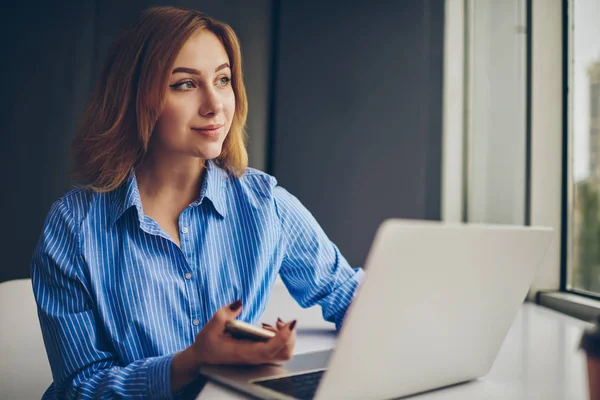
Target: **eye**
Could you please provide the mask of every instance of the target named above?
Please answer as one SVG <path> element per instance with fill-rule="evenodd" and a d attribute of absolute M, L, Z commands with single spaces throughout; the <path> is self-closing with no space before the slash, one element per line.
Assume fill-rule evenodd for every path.
<path fill-rule="evenodd" d="M 218 80 L 221 85 L 224 86 L 228 86 L 230 84 L 231 80 L 231 78 L 224 76 Z"/>
<path fill-rule="evenodd" d="M 189 80 L 174 84 L 169 86 L 177 90 L 184 91 L 192 89 L 196 86 L 195 85 L 191 80 Z"/>

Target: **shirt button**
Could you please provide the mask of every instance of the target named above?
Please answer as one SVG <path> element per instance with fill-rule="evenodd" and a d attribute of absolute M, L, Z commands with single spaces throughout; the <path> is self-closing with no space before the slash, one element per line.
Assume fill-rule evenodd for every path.
<path fill-rule="evenodd" d="M 198 319 L 194 319 L 193 321 L 193 325 L 198 326 L 200 322 Z"/>
<path fill-rule="evenodd" d="M 192 275 L 192 274 L 188 272 L 188 273 L 185 274 L 185 279 L 189 279 L 187 280 L 191 279 Z"/>
<path fill-rule="evenodd" d="M 188 233 L 188 229 L 187 227 L 183 227 L 182 229 L 182 233 L 184 233 L 184 234 Z"/>

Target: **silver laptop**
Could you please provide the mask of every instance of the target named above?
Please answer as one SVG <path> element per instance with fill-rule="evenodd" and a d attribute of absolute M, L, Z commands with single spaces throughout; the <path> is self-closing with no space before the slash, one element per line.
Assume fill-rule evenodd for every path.
<path fill-rule="evenodd" d="M 349 311 L 334 350 L 297 355 L 288 363 L 256 367 L 208 366 L 200 371 L 208 378 L 261 399 L 389 399 L 418 393 L 474 379 L 487 374 L 526 295 L 537 268 L 543 260 L 553 236 L 552 228 L 542 228 L 453 224 L 396 220 L 387 220 L 378 229 L 365 265 L 365 279 Z"/>

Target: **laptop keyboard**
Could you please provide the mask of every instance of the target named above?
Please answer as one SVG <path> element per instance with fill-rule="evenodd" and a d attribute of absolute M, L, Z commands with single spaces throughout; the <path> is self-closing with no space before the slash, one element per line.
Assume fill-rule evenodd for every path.
<path fill-rule="evenodd" d="M 313 399 L 320 381 L 325 371 L 325 370 L 284 377 L 255 382 L 253 383 L 301 400 L 306 400 Z"/>

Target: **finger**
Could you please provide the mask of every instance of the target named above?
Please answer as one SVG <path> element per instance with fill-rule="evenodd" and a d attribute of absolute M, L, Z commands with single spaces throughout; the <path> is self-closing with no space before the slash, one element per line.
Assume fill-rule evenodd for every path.
<path fill-rule="evenodd" d="M 228 312 L 232 313 L 236 316 L 240 314 L 242 309 L 242 301 L 241 299 L 235 301 L 228 305 L 221 308 Z"/>
<path fill-rule="evenodd" d="M 240 364 L 251 364 L 256 365 L 271 362 L 270 358 L 267 356 L 270 347 L 274 346 L 268 342 L 273 339 L 271 339 L 267 342 L 257 342 L 249 340 L 241 340 L 228 335 L 223 335 L 219 340 L 219 346 L 228 361 L 225 363 Z"/>
<path fill-rule="evenodd" d="M 291 343 L 290 343 L 279 352 L 274 358 L 273 362 L 279 363 L 281 362 L 285 362 L 290 360 L 293 358 L 295 343 L 293 342 Z"/>
<path fill-rule="evenodd" d="M 285 346 L 281 349 L 277 355 L 278 361 L 288 361 L 292 358 L 294 350 L 296 338 L 296 331 L 295 327 L 297 322 L 294 320 L 289 325 L 290 333 L 286 341 Z"/>
<path fill-rule="evenodd" d="M 219 350 L 222 355 L 221 364 L 245 364 L 249 363 L 246 354 L 243 344 L 244 341 L 235 338 L 227 334 L 220 336 L 219 341 Z"/>
<path fill-rule="evenodd" d="M 274 358 L 272 362 L 283 362 L 291 360 L 293 356 L 295 346 L 296 336 L 295 321 L 293 321 L 284 329 L 291 329 L 284 346 L 279 350 L 279 351 Z"/>
<path fill-rule="evenodd" d="M 280 329 L 286 324 L 278 317 L 276 323 L 277 328 Z"/>
<path fill-rule="evenodd" d="M 236 319 L 242 311 L 242 302 L 240 299 L 218 309 L 211 319 L 207 325 L 214 329 L 218 329 L 221 332 L 224 328 L 226 323 L 231 320 Z"/>
<path fill-rule="evenodd" d="M 289 330 L 291 331 L 295 331 L 296 323 L 297 325 L 297 320 L 293 320 L 288 326 Z"/>
<path fill-rule="evenodd" d="M 289 323 L 285 324 L 285 325 L 282 329 L 282 333 L 288 333 L 281 336 L 285 339 L 284 343 L 284 347 L 295 342 L 296 336 L 296 330 L 297 320 L 294 320 Z"/>
<path fill-rule="evenodd" d="M 226 342 L 226 348 L 233 350 L 227 353 L 234 355 L 235 359 L 232 363 L 255 364 L 265 364 L 277 362 L 281 362 L 289 360 L 293 351 L 296 336 L 295 327 L 296 322 L 292 321 L 287 324 L 283 324 L 279 319 L 281 329 L 277 329 L 267 324 L 263 324 L 264 328 L 275 333 L 274 337 L 265 342 L 254 342 L 243 340 L 238 340 L 228 336 L 223 338 Z"/>
<path fill-rule="evenodd" d="M 266 355 L 273 359 L 279 354 L 286 348 L 291 346 L 292 350 L 295 342 L 296 334 L 295 327 L 297 322 L 298 321 L 294 320 L 289 323 L 283 325 L 276 334 L 274 338 L 270 340 L 272 346 L 269 353 Z"/>
<path fill-rule="evenodd" d="M 289 322 L 285 323 L 279 319 L 278 319 L 277 323 L 278 331 L 289 331 L 289 332 L 293 331 L 297 322 L 297 320 L 293 320 Z"/>
<path fill-rule="evenodd" d="M 284 329 L 275 331 L 275 336 L 266 342 L 237 341 L 230 338 L 227 344 L 230 345 L 236 358 L 236 363 L 251 364 L 257 365 L 260 364 L 270 364 L 288 361 L 292 356 L 294 348 L 296 336 L 295 329 L 290 329 L 293 323 L 285 325 Z"/>
<path fill-rule="evenodd" d="M 252 364 L 261 364 L 272 363 L 277 355 L 285 345 L 289 334 L 276 331 L 274 337 L 265 342 L 251 342 L 247 341 L 243 345 L 239 347 L 239 356 L 247 360 L 245 361 Z"/>
<path fill-rule="evenodd" d="M 269 331 L 277 333 L 278 329 L 268 324 L 264 323 L 262 323 L 262 328 Z"/>

